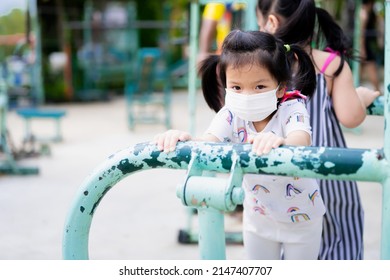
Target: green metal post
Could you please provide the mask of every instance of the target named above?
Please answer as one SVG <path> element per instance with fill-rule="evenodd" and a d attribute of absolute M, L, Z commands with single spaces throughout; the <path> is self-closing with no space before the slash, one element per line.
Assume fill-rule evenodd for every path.
<path fill-rule="evenodd" d="M 33 35 L 35 40 L 35 44 L 32 51 L 34 52 L 35 59 L 33 63 L 31 78 L 32 85 L 38 106 L 44 104 L 45 100 L 45 96 L 43 84 L 42 71 L 42 52 L 41 37 L 41 33 L 38 14 L 37 9 L 37 0 L 28 0 L 28 6 L 31 24 L 31 28 L 32 28 L 31 32 Z"/>
<path fill-rule="evenodd" d="M 385 123 L 384 140 L 384 154 L 386 159 L 390 159 L 390 130 L 388 121 L 390 120 L 390 103 L 389 99 L 390 83 L 390 0 L 386 0 L 385 5 L 385 49 L 384 53 L 385 57 L 384 74 L 384 99 L 385 97 L 384 106 L 384 119 Z M 382 182 L 383 188 L 383 192 L 382 201 L 383 205 L 382 210 L 382 237 L 390 235 L 390 178 L 389 176 Z M 390 241 L 382 238 L 381 251 L 381 259 L 390 259 Z"/>
<path fill-rule="evenodd" d="M 187 206 L 193 207 L 197 208 L 199 223 L 199 230 L 198 235 L 200 254 L 201 259 L 206 259 L 219 260 L 226 259 L 225 245 L 224 215 L 221 209 L 224 205 L 225 188 L 226 182 L 222 179 L 198 176 L 192 176 L 187 179 L 185 184 L 178 192 L 178 196 L 182 198 L 182 202 Z"/>
<path fill-rule="evenodd" d="M 93 12 L 93 4 L 91 0 L 87 0 L 84 4 L 84 8 L 83 29 L 83 44 L 86 46 L 91 46 L 93 45 L 92 34 L 92 24 L 91 24 Z M 86 90 L 91 89 L 93 82 L 92 84 L 91 77 L 91 73 L 86 73 L 84 78 L 83 81 L 83 89 Z M 89 68 L 91 65 L 89 65 L 92 62 L 88 62 L 88 64 Z"/>
<path fill-rule="evenodd" d="M 361 46 L 360 46 L 361 28 L 360 11 L 361 13 L 362 0 L 355 0 L 355 4 L 354 23 L 354 35 L 353 42 L 354 48 L 360 55 L 360 50 Z M 352 64 L 353 74 L 354 84 L 356 87 L 360 85 L 360 62 L 356 60 L 353 60 Z"/>
<path fill-rule="evenodd" d="M 224 212 L 233 211 L 238 204 L 242 204 L 244 199 L 244 193 L 240 186 L 242 181 L 243 175 L 242 171 L 238 162 L 238 158 L 235 153 L 232 158 L 233 163 L 231 169 L 231 174 L 228 179 L 224 178 L 208 177 L 204 175 L 199 167 L 200 162 L 197 154 L 193 153 L 192 158 L 189 164 L 187 175 L 183 184 L 178 186 L 177 191 L 177 195 L 185 206 L 193 207 L 197 208 L 199 221 L 199 231 L 198 236 L 201 259 L 210 259 L 219 260 L 226 259 L 226 236 L 224 228 Z"/>
<path fill-rule="evenodd" d="M 256 10 L 257 0 L 247 0 L 246 6 L 247 5 L 245 13 L 245 29 L 248 30 L 258 30 L 256 15 Z"/>
<path fill-rule="evenodd" d="M 199 228 L 199 248 L 201 256 L 201 259 L 216 260 L 221 260 L 226 259 L 225 244 L 224 217 L 224 215 L 222 211 L 212 208 L 198 208 Z"/>
<path fill-rule="evenodd" d="M 196 85 L 197 75 L 196 67 L 197 59 L 198 41 L 199 25 L 199 0 L 192 0 L 190 8 L 190 43 L 189 66 L 188 89 L 189 99 L 188 101 L 190 117 L 190 121 L 189 132 L 193 135 L 195 134 L 196 110 L 196 93 L 197 89 Z"/>

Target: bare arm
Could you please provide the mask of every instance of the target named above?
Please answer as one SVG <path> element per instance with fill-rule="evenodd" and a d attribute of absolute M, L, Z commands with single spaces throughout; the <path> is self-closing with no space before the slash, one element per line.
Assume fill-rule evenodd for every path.
<path fill-rule="evenodd" d="M 202 61 L 206 57 L 211 54 L 211 50 L 214 39 L 216 35 L 216 29 L 218 22 L 218 21 L 210 19 L 203 19 L 201 25 L 201 29 L 199 33 L 199 47 L 198 62 Z"/>
<path fill-rule="evenodd" d="M 366 109 L 365 102 L 362 102 L 357 91 L 354 86 L 352 72 L 348 64 L 344 62 L 344 66 L 339 76 L 333 79 L 332 98 L 334 108 L 337 118 L 342 125 L 348 128 L 353 128 L 361 124 L 364 120 L 366 116 Z M 370 93 L 374 96 L 378 95 L 373 91 Z M 369 91 L 365 93 L 370 94 Z"/>

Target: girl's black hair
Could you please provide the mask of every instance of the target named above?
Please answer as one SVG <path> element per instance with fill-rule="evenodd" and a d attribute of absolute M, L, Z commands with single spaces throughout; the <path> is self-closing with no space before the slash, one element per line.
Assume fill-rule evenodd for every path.
<path fill-rule="evenodd" d="M 229 65 L 236 68 L 248 65 L 259 65 L 266 68 L 279 84 L 286 85 L 288 89 L 296 89 L 301 91 L 301 93 L 309 97 L 313 94 L 316 84 L 315 70 L 309 55 L 301 48 L 296 44 L 285 46 L 283 42 L 272 35 L 264 32 L 256 31 L 247 31 L 233 30 L 228 34 L 223 43 L 221 55 L 212 55 L 202 61 L 199 71 L 203 94 L 207 104 L 212 109 L 217 112 L 223 107 L 226 84 L 226 70 Z"/>
<path fill-rule="evenodd" d="M 318 48 L 328 47 L 335 51 L 340 55 L 341 61 L 339 66 L 333 76 L 339 75 L 343 67 L 345 60 L 355 58 L 353 52 L 350 41 L 341 28 L 327 11 L 316 6 L 314 0 L 258 0 L 257 5 L 258 10 L 265 18 L 272 13 L 282 16 L 283 20 L 280 27 L 274 35 L 285 42 L 291 44 L 299 44 L 303 47 L 309 45 Z M 316 28 L 316 20 L 318 24 Z"/>

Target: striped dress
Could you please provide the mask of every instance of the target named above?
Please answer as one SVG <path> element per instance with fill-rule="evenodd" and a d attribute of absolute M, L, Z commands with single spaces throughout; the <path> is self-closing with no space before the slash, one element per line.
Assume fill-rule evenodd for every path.
<path fill-rule="evenodd" d="M 327 211 L 324 216 L 323 235 L 319 259 L 346 260 L 354 260 L 363 258 L 363 229 L 364 215 L 356 181 L 319 180 L 320 191 L 326 207 Z M 312 128 L 313 146 L 338 147 L 346 147 L 344 136 L 334 111 L 331 98 L 327 93 L 327 87 L 324 72 L 330 61 L 327 61 L 321 71 L 317 76 L 317 88 L 315 93 L 308 102 L 307 106 L 310 116 L 310 120 Z M 328 59 L 333 59 L 332 54 Z"/>

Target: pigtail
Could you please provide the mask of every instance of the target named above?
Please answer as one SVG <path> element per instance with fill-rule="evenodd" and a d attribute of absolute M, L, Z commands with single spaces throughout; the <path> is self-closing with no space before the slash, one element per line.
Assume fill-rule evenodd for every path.
<path fill-rule="evenodd" d="M 200 76 L 201 80 L 201 85 L 204 97 L 207 104 L 211 109 L 217 112 L 223 107 L 224 101 L 224 96 L 225 92 L 222 86 L 219 78 L 217 74 L 218 66 L 220 59 L 220 55 L 211 55 L 205 59 L 201 62 L 200 67 L 198 72 Z"/>
<path fill-rule="evenodd" d="M 294 73 L 291 78 L 288 88 L 293 90 L 296 89 L 300 90 L 302 94 L 310 98 L 314 92 L 316 88 L 316 74 L 314 66 L 310 57 L 305 51 L 296 44 L 291 45 L 285 45 L 287 63 L 290 67 L 290 72 Z"/>
<path fill-rule="evenodd" d="M 338 76 L 342 70 L 344 65 L 345 60 L 356 58 L 353 54 L 353 49 L 349 46 L 351 45 L 350 41 L 341 28 L 334 20 L 330 14 L 326 10 L 317 7 L 316 11 L 318 23 L 318 27 L 317 34 L 323 34 L 324 37 L 318 36 L 316 40 L 316 45 L 320 46 L 322 42 L 327 47 L 336 52 L 340 56 L 341 60 L 340 64 L 338 68 L 334 74 L 334 76 Z M 326 40 L 323 42 L 320 40 Z"/>

